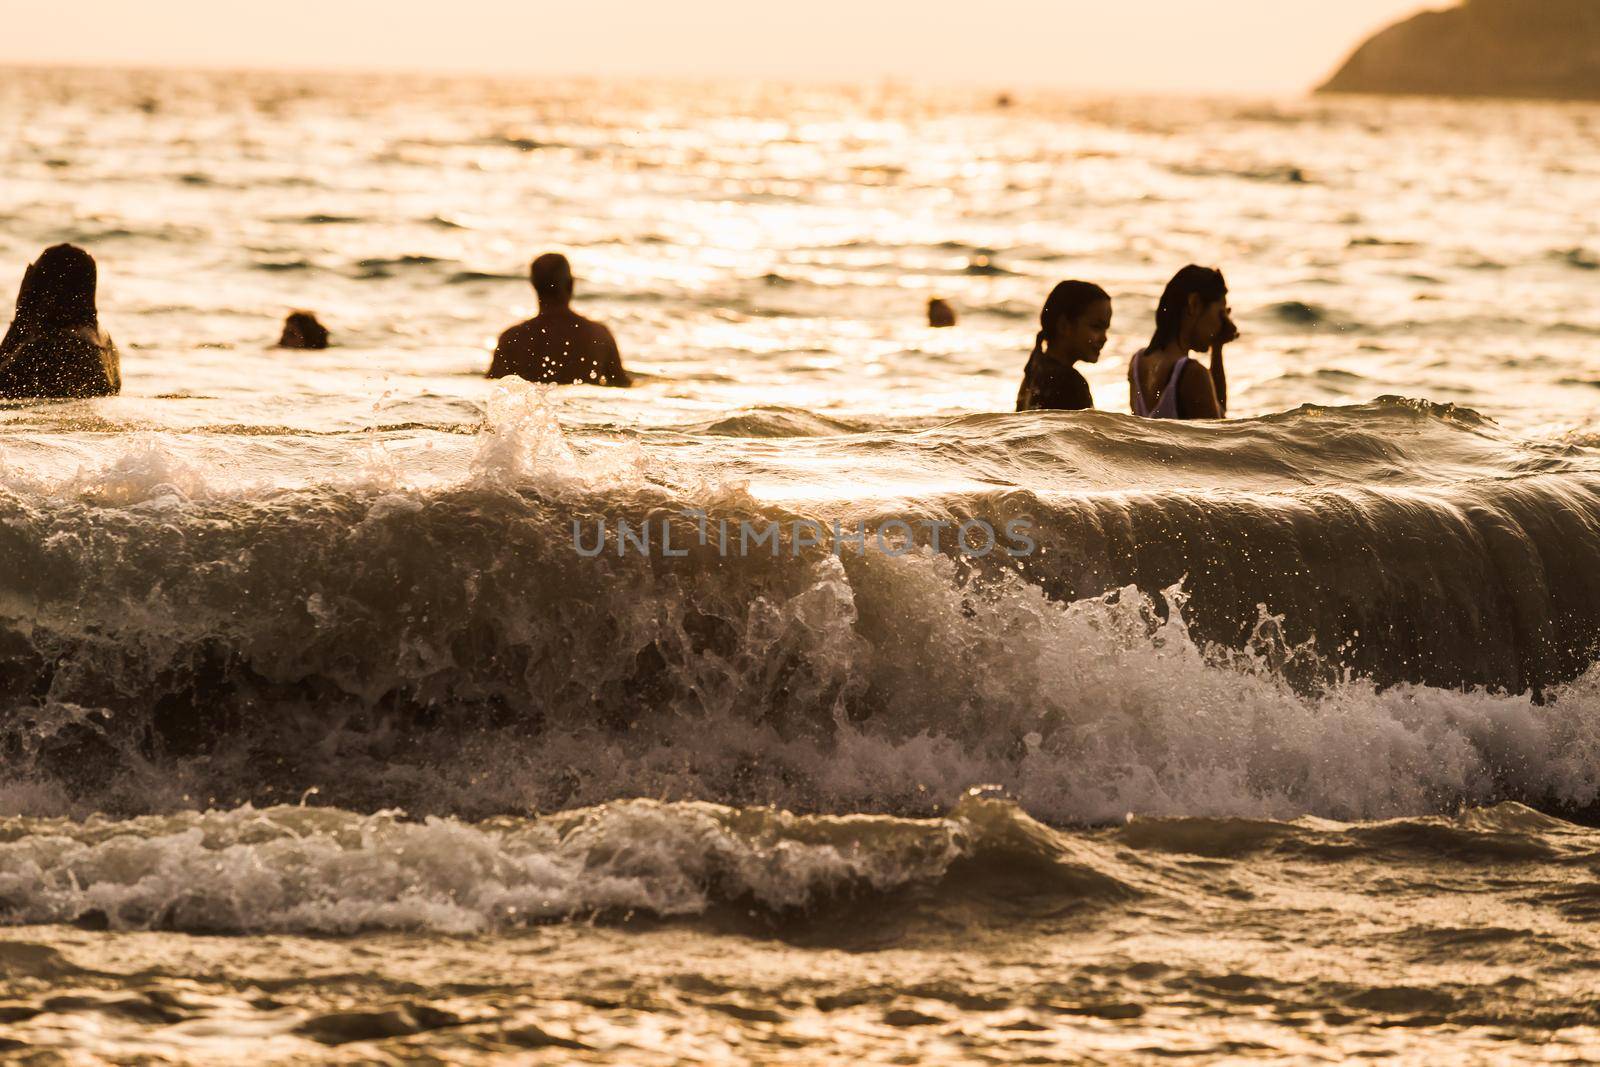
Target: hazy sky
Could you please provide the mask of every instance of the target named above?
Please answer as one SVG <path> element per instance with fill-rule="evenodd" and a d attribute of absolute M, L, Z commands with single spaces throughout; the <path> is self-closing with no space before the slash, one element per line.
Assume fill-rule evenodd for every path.
<path fill-rule="evenodd" d="M 864 80 L 892 77 L 1002 85 L 1045 85 L 1106 90 L 1291 91 L 1306 89 L 1325 77 L 1367 32 L 1402 15 L 1443 4 L 1401 0 L 803 0 L 568 0 L 272 0 L 0 0 L 0 62 L 343 68 L 417 68 L 541 74 L 721 75 Z"/>

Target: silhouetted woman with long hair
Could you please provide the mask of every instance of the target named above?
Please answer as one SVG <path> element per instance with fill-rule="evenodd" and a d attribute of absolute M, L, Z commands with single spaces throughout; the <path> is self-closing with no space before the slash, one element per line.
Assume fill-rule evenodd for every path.
<path fill-rule="evenodd" d="M 97 271 L 93 257 L 75 246 L 63 244 L 49 248 L 27 269 L 18 294 L 14 318 L 0 346 L 0 398 L 69 398 L 113 395 L 120 391 L 120 360 L 113 341 L 99 326 L 96 305 Z"/>
<path fill-rule="evenodd" d="M 1149 345 L 1134 355 L 1129 371 L 1131 407 L 1135 415 L 1151 418 L 1216 419 L 1226 416 L 1227 392 L 1223 347 L 1239 335 L 1228 310 L 1226 281 L 1219 270 L 1189 264 L 1170 280 L 1158 304 L 1155 332 Z M 1210 351 L 1211 361 L 1209 368 L 1191 358 L 1190 353 Z"/>
<path fill-rule="evenodd" d="M 1094 404 L 1089 384 L 1073 364 L 1097 362 L 1104 347 L 1112 319 L 1112 304 L 1109 295 L 1099 286 L 1083 281 L 1063 281 L 1052 290 L 1041 311 L 1039 332 L 1025 370 L 1017 401 L 1017 411 L 1056 409 L 1065 410 L 1093 409 Z"/>

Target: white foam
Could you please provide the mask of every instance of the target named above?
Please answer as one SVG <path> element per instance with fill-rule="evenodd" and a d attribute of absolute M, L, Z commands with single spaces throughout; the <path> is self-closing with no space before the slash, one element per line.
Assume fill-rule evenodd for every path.
<path fill-rule="evenodd" d="M 833 811 L 937 812 L 976 782 L 1001 782 L 1049 821 L 1101 821 L 1137 813 L 1365 818 L 1426 813 L 1505 797 L 1591 805 L 1600 791 L 1600 672 L 1546 692 L 1546 698 L 1343 680 L 1309 694 L 1286 683 L 1281 665 L 1315 653 L 1273 645 L 1269 624 L 1257 650 L 1219 654 L 1192 636 L 1178 590 L 1167 590 L 1171 611 L 1134 590 L 1066 604 L 1014 575 L 974 576 L 947 555 L 776 558 L 580 559 L 572 550 L 569 511 L 705 505 L 704 491 L 738 514 L 759 512 L 736 482 L 668 493 L 637 447 L 575 448 L 548 389 L 511 381 L 492 394 L 473 468 L 448 487 L 410 486 L 401 461 L 377 445 L 349 484 L 276 500 L 234 495 L 228 476 L 174 455 L 166 438 L 141 437 L 48 496 L 15 504 L 16 580 L 6 607 L 20 671 L 37 671 L 11 723 L 28 754 L 49 739 L 51 708 L 102 708 L 117 757 L 105 779 L 40 792 L 36 766 L 16 766 L 0 785 L 0 810 L 28 811 L 77 789 L 72 805 L 156 812 L 264 783 L 261 803 L 321 785 L 363 811 L 386 805 L 469 815 L 592 804 L 638 795 L 780 803 Z M 193 758 L 146 754 L 155 699 L 194 690 L 200 717 L 237 733 Z M 424 706 L 435 731 L 384 719 L 385 701 Z M 490 703 L 508 711 L 513 725 L 484 733 L 470 717 Z M 1084 562 L 1052 555 L 1038 562 L 1048 579 Z M 259 753 L 286 755 L 283 781 L 261 771 Z M 238 673 L 218 680 L 220 654 L 238 657 Z"/>
<path fill-rule="evenodd" d="M 887 890 L 909 882 L 937 878 L 968 848 L 964 829 L 956 822 L 911 823 L 891 820 L 804 820 L 774 812 L 739 812 L 707 805 L 664 805 L 639 800 L 535 822 L 508 820 L 476 826 L 445 818 L 408 823 L 390 814 L 366 816 L 326 809 L 252 809 L 82 824 L 15 820 L 0 828 L 0 896 L 8 922 L 66 922 L 97 912 L 115 928 L 167 927 L 185 930 L 346 932 L 374 928 L 422 928 L 456 933 L 598 913 L 642 911 L 661 916 L 699 915 L 713 903 L 748 897 L 765 909 L 803 908 L 822 894 L 854 888 Z"/>

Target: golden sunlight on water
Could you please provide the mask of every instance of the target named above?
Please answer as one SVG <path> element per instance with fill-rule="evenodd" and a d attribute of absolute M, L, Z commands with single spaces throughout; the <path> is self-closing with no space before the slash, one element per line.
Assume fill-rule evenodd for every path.
<path fill-rule="evenodd" d="M 121 346 L 120 395 L 0 406 L 0 1054 L 26 1062 L 840 1063 L 1269 1061 L 1577 1062 L 1600 1055 L 1594 996 L 1600 779 L 1600 428 L 1595 424 L 1600 125 L 1587 107 L 1434 101 L 1127 99 L 933 90 L 132 72 L 5 72 L 0 99 L 17 132 L 0 155 L 0 281 L 14 286 L 45 246 L 71 240 L 96 257 L 99 322 Z M 1160 287 L 1187 261 L 1222 266 L 1240 339 L 1229 347 L 1225 423 L 1131 418 L 1127 361 L 1150 337 Z M 610 327 L 634 385 L 545 387 L 483 378 L 500 331 L 533 313 L 528 260 L 552 249 L 570 257 L 579 309 Z M 1102 284 L 1115 309 L 1100 362 L 1082 365 L 1097 411 L 1014 411 L 1045 295 L 1066 277 Z M 333 336 L 325 350 L 274 347 L 290 309 L 312 310 Z M 860 530 L 860 552 L 797 530 Z M 953 327 L 928 325 L 935 296 L 956 313 Z"/>

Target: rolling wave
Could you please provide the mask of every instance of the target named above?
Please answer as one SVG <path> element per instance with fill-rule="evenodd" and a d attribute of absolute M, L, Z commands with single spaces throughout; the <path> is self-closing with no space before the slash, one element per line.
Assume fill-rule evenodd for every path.
<path fill-rule="evenodd" d="M 655 464 L 601 463 L 541 414 L 492 414 L 467 481 L 421 489 L 379 482 L 209 494 L 199 475 L 145 457 L 55 488 L 15 481 L 0 496 L 0 557 L 12 577 L 0 597 L 0 710 L 11 809 L 161 811 L 203 802 L 276 804 L 315 787 L 341 806 L 482 815 L 649 796 L 914 813 L 949 803 L 973 782 L 1000 782 L 1048 820 L 1100 822 L 1126 813 L 1381 817 L 1512 799 L 1571 812 L 1595 804 L 1600 751 L 1595 662 L 1600 498 L 1589 452 L 1569 442 L 1508 442 L 1471 412 L 1391 403 L 1368 410 L 1311 410 L 1214 431 L 1095 417 L 977 416 L 944 426 L 816 441 L 936 476 L 945 462 L 1022 477 L 1054 459 L 1053 489 L 1004 488 L 777 504 Z M 955 532 L 969 523 L 1026 525 L 1032 553 L 969 553 Z M 771 536 L 732 551 L 685 512 Z M 1371 484 L 1335 484 L 1334 468 L 1370 474 Z M 655 551 L 616 535 L 651 528 Z M 910 527 L 910 542 L 878 537 L 894 521 Z"/>

